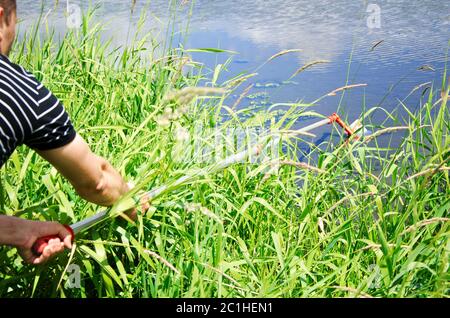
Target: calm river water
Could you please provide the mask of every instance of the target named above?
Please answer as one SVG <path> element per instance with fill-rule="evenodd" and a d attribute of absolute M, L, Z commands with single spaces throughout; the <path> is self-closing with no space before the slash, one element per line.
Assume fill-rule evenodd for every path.
<path fill-rule="evenodd" d="M 253 93 L 259 93 L 244 100 L 242 105 L 257 104 L 287 103 L 301 100 L 309 102 L 347 83 L 353 84 L 364 83 L 369 86 L 349 91 L 342 100 L 338 97 L 325 98 L 313 110 L 325 114 L 330 114 L 338 110 L 352 120 L 358 117 L 364 107 L 381 106 L 388 110 L 394 110 L 402 99 L 411 108 L 419 108 L 422 89 L 405 98 L 417 86 L 431 81 L 438 88 L 443 77 L 450 37 L 450 1 L 422 0 L 372 0 L 368 1 L 348 0 L 317 0 L 313 1 L 297 0 L 257 0 L 249 1 L 227 0 L 196 0 L 191 8 L 191 1 L 178 0 L 174 3 L 166 0 L 137 1 L 131 12 L 132 1 L 124 0 L 84 1 L 17 1 L 21 32 L 37 21 L 42 6 L 47 21 L 63 33 L 72 22 L 77 9 L 86 10 L 90 4 L 98 7 L 95 19 L 105 23 L 104 38 L 112 37 L 115 44 L 124 45 L 134 36 L 141 13 L 147 11 L 147 18 L 141 30 L 141 36 L 150 31 L 159 38 L 164 39 L 169 21 L 175 21 L 181 30 L 189 22 L 189 36 L 183 44 L 187 48 L 219 48 L 237 52 L 218 82 L 224 81 L 240 73 L 259 73 L 249 82 L 254 84 Z M 205 64 L 213 72 L 216 65 L 225 63 L 231 54 L 194 53 L 194 59 Z M 301 49 L 301 51 L 285 55 L 259 68 L 269 57 L 284 49 Z M 329 60 L 327 64 L 316 65 L 291 78 L 295 71 L 303 65 L 315 60 Z M 68 7 L 71 14 L 68 19 L 66 12 Z"/>

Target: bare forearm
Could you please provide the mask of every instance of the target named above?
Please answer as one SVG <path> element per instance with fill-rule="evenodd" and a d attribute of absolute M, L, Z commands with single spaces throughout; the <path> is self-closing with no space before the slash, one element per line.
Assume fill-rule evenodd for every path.
<path fill-rule="evenodd" d="M 20 225 L 21 219 L 9 216 L 0 215 L 0 245 L 5 245 L 16 246 L 20 244 L 20 237 L 21 239 L 20 231 L 22 227 Z"/>
<path fill-rule="evenodd" d="M 103 158 L 94 154 L 81 136 L 77 135 L 73 142 L 63 147 L 47 151 L 38 151 L 40 155 L 50 162 L 59 172 L 67 178 L 74 187 L 78 194 L 86 200 L 99 205 L 108 206 L 112 205 L 124 194 L 128 191 L 127 185 L 119 173 Z"/>
<path fill-rule="evenodd" d="M 42 263 L 50 259 L 50 257 L 64 250 L 64 247 L 71 248 L 71 239 L 72 241 L 71 233 L 61 224 L 54 222 L 43 222 L 27 220 L 10 216 L 0 215 L 0 245 L 8 245 L 17 248 L 21 256 L 27 263 L 38 264 Z M 41 255 L 36 255 L 32 248 L 37 239 L 49 235 L 55 236 L 55 238 L 49 241 L 47 246 L 44 249 Z"/>
<path fill-rule="evenodd" d="M 96 204 L 104 206 L 111 206 L 123 195 L 128 191 L 128 186 L 120 174 L 103 158 L 95 156 L 100 173 L 97 181 L 87 186 L 76 187 L 78 193 L 85 199 Z"/>

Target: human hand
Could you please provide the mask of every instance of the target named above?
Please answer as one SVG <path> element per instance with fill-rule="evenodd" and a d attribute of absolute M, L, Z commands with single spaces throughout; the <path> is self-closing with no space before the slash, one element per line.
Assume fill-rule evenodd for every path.
<path fill-rule="evenodd" d="M 20 233 L 18 237 L 17 242 L 12 244 L 17 247 L 21 256 L 25 262 L 36 265 L 44 263 L 57 254 L 61 252 L 66 248 L 71 249 L 72 247 L 72 235 L 64 226 L 56 222 L 39 222 L 35 221 L 21 220 L 21 224 L 18 232 Z M 41 255 L 36 255 L 33 251 L 33 246 L 37 239 L 50 235 L 54 235 L 58 237 L 48 241 L 48 245 L 44 249 Z"/>
<path fill-rule="evenodd" d="M 148 211 L 150 207 L 149 198 L 146 194 L 140 199 L 140 208 L 143 215 L 144 213 Z M 137 208 L 133 208 L 125 212 L 125 215 L 131 219 L 132 221 L 136 221 L 137 220 L 138 210 Z M 134 184 L 131 182 L 126 183 L 128 187 L 128 191 L 130 191 L 134 188 Z"/>

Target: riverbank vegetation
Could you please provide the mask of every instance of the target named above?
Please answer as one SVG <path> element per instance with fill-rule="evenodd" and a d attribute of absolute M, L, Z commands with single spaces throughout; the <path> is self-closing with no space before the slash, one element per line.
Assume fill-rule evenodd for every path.
<path fill-rule="evenodd" d="M 68 33 L 59 41 L 49 32 L 43 41 L 31 30 L 16 46 L 12 60 L 30 70 L 61 99 L 77 129 L 96 153 L 105 157 L 127 178 L 144 190 L 160 186 L 213 163 L 188 154 L 180 159 L 180 141 L 188 143 L 198 127 L 214 130 L 224 137 L 237 126 L 243 131 L 256 128 L 284 131 L 283 146 L 276 150 L 276 160 L 238 163 L 222 171 L 207 174 L 156 198 L 150 210 L 133 224 L 120 218 L 112 219 L 78 236 L 74 250 L 41 267 L 25 266 L 14 249 L 0 247 L 0 297 L 445 297 L 449 295 L 448 283 L 450 186 L 449 172 L 450 150 L 450 118 L 447 103 L 449 88 L 445 73 L 443 83 L 434 83 L 417 111 L 404 104 L 400 107 L 407 116 L 393 120 L 398 125 L 386 126 L 371 120 L 374 113 L 394 116 L 382 109 L 370 109 L 361 115 L 361 121 L 373 135 L 347 140 L 339 127 L 329 126 L 336 136 L 315 146 L 309 136 L 286 133 L 303 117 L 323 119 L 316 111 L 317 103 L 286 104 L 282 112 L 275 107 L 250 112 L 251 116 L 239 117 L 246 110 L 229 103 L 228 97 L 250 77 L 244 74 L 224 83 L 218 83 L 218 72 L 207 79 L 200 65 L 191 59 L 187 50 L 168 46 L 162 56 L 155 48 L 159 45 L 150 39 L 135 42 L 129 47 L 118 49 L 100 40 L 100 25 L 90 25 L 90 17 L 85 17 L 81 31 Z M 70 224 L 99 212 L 101 208 L 83 201 L 52 167 L 31 150 L 21 146 L 1 170 L 2 187 L 1 213 L 37 220 L 53 220 Z M 391 149 L 379 144 L 379 137 L 400 134 L 400 143 Z M 69 285 L 71 263 L 80 267 L 80 288 Z M 200 145 L 212 145 L 214 138 L 202 135 Z"/>

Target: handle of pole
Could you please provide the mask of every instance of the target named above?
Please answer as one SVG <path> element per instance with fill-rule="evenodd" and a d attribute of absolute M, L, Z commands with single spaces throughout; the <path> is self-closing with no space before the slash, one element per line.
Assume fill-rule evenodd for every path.
<path fill-rule="evenodd" d="M 37 239 L 35 243 L 33 244 L 32 248 L 32 252 L 33 252 L 35 256 L 40 256 L 43 252 L 45 248 L 48 244 L 51 239 L 59 238 L 59 236 L 57 235 L 49 235 Z M 73 243 L 75 236 L 73 229 L 68 225 L 64 225 L 65 228 L 70 232 L 72 240 Z"/>
<path fill-rule="evenodd" d="M 352 129 L 342 120 L 338 114 L 334 113 L 329 117 L 330 122 L 329 123 L 331 124 L 335 122 L 344 129 L 348 137 L 351 137 L 354 133 L 353 129 Z"/>

